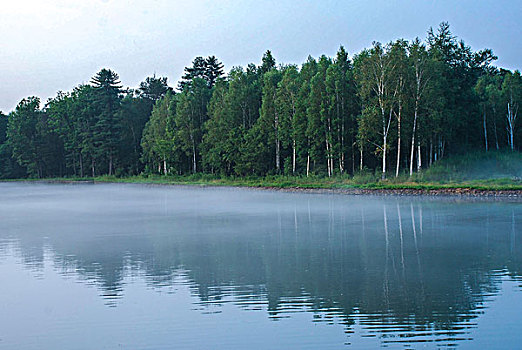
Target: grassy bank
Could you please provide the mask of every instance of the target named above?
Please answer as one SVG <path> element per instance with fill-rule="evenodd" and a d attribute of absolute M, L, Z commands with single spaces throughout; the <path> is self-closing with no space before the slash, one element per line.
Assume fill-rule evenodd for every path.
<path fill-rule="evenodd" d="M 349 189 L 372 190 L 415 190 L 419 191 L 454 190 L 501 191 L 522 191 L 522 154 L 507 152 L 477 152 L 440 161 L 428 169 L 415 174 L 411 177 L 404 173 L 395 178 L 391 173 L 386 180 L 380 180 L 380 172 L 371 172 L 367 171 L 359 172 L 352 176 L 336 176 L 331 178 L 318 176 L 285 176 L 281 175 L 261 177 L 222 177 L 214 175 L 201 174 L 178 176 L 143 175 L 130 177 L 103 176 L 92 178 L 57 178 L 44 180 L 57 182 L 72 181 L 79 181 L 125 183 L 197 185 L 214 186 L 254 187 L 292 189 Z"/>
<path fill-rule="evenodd" d="M 330 178 L 314 177 L 301 177 L 279 176 L 235 178 L 231 177 L 219 177 L 204 175 L 196 175 L 194 176 L 146 176 L 120 177 L 104 176 L 92 178 L 55 178 L 42 180 L 48 182 L 84 182 L 107 183 L 127 183 L 148 184 L 181 185 L 212 186 L 247 187 L 292 189 L 350 189 L 373 190 L 442 190 L 461 189 L 491 191 L 522 191 L 522 181 L 504 178 L 481 180 L 459 181 L 409 181 L 394 178 L 390 180 L 362 182 L 356 178 L 346 177 L 334 177 Z M 31 180 L 14 180 L 17 181 L 39 181 L 35 179 Z"/>

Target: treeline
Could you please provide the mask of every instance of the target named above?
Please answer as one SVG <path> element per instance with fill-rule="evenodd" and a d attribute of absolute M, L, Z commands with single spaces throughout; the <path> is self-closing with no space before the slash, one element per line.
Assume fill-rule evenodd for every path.
<path fill-rule="evenodd" d="M 453 36 L 447 23 L 442 23 L 437 30 L 429 29 L 426 42 L 416 39 L 410 42 L 400 39 L 384 45 L 378 42 L 350 59 L 342 45 L 335 57 L 308 58 L 303 65 L 278 65 L 269 50 L 264 54 L 261 65 L 249 64 L 246 68 L 234 67 L 225 78 L 222 64 L 214 56 L 195 58 L 175 90 L 169 86 L 165 77 L 149 77 L 136 89 L 123 89 L 115 72 L 104 68 L 92 78 L 90 84 L 81 85 L 70 92 L 60 92 L 43 106 L 37 97 L 24 98 L 8 116 L 0 114 L 0 177 L 25 177 L 127 175 L 146 173 L 175 174 L 209 173 L 221 175 L 261 175 L 274 174 L 331 176 L 338 174 L 351 174 L 364 169 L 381 172 L 383 178 L 421 170 L 441 158 L 471 150 L 508 149 L 519 152 L 522 142 L 522 134 L 517 115 L 522 98 L 522 79 L 520 73 L 496 68 L 491 64 L 496 58 L 489 48 L 476 52 Z"/>

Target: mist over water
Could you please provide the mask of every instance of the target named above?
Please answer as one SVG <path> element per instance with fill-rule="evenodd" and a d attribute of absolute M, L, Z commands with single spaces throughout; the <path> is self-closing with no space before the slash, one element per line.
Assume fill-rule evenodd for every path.
<path fill-rule="evenodd" d="M 176 347 L 186 349 L 323 349 L 388 347 L 393 348 L 513 348 L 522 342 L 517 325 L 522 321 L 522 221 L 522 202 L 416 197 L 385 197 L 292 193 L 239 189 L 103 184 L 97 185 L 61 185 L 0 183 L 0 349 L 160 349 Z"/>

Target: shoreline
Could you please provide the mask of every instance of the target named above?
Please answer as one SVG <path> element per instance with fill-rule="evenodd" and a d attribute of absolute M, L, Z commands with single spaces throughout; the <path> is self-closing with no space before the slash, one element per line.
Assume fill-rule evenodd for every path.
<path fill-rule="evenodd" d="M 389 188 L 383 187 L 366 187 L 363 185 L 350 185 L 346 187 L 308 186 L 284 186 L 254 185 L 246 183 L 224 183 L 204 181 L 196 182 L 157 181 L 144 179 L 133 181 L 133 179 L 125 178 L 120 180 L 114 179 L 87 179 L 83 180 L 53 179 L 28 179 L 0 180 L 0 183 L 30 183 L 53 184 L 133 184 L 138 185 L 161 186 L 196 187 L 201 188 L 205 187 L 218 188 L 234 188 L 288 192 L 296 192 L 318 194 L 323 194 L 327 193 L 351 195 L 406 196 L 460 197 L 479 198 L 499 198 L 522 199 L 522 189 L 485 189 L 462 186 L 442 185 L 430 185 L 423 188 L 405 185 L 404 186 L 393 184 Z"/>

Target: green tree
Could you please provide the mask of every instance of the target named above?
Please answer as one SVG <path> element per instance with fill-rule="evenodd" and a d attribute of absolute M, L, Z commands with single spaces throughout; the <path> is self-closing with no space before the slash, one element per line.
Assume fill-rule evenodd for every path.
<path fill-rule="evenodd" d="M 398 92 L 398 88 L 397 81 L 394 79 L 396 66 L 387 48 L 383 47 L 380 43 L 376 42 L 371 49 L 363 51 L 356 59 L 356 77 L 359 88 L 359 94 L 366 108 L 377 107 L 380 114 L 381 144 L 373 143 L 377 148 L 377 152 L 381 154 L 382 160 L 382 179 L 386 179 L 387 163 L 387 157 L 390 132 L 394 114 L 394 106 Z M 374 127 L 378 128 L 376 124 Z"/>
<path fill-rule="evenodd" d="M 203 134 L 203 125 L 208 118 L 207 111 L 207 105 L 211 95 L 211 91 L 208 87 L 207 83 L 204 79 L 196 78 L 192 80 L 189 88 L 185 88 L 178 96 L 175 118 L 176 131 L 175 140 L 180 146 L 186 155 L 190 157 L 192 174 L 198 171 L 198 164 L 200 161 L 200 145 Z"/>
<path fill-rule="evenodd" d="M 235 172 L 244 172 L 241 155 L 245 134 L 258 118 L 259 110 L 259 96 L 256 70 L 251 67 L 245 72 L 242 68 L 236 67 L 230 71 L 227 82 L 221 81 L 216 86 L 209 104 L 209 119 L 205 125 L 205 134 L 203 138 L 202 155 L 204 164 L 212 172 L 219 172 L 229 175 Z"/>
<path fill-rule="evenodd" d="M 429 96 L 430 83 L 433 79 L 433 69 L 428 53 L 424 44 L 417 38 L 408 46 L 408 55 L 410 74 L 407 91 L 413 108 L 411 140 L 409 167 L 409 175 L 413 176 L 413 168 L 415 156 L 415 148 L 418 141 L 416 137 L 421 111 Z M 434 98 L 431 102 L 431 106 L 435 107 L 438 98 Z M 437 97 L 432 94 L 431 97 Z"/>
<path fill-rule="evenodd" d="M 120 137 L 121 122 L 119 119 L 119 111 L 121 100 L 121 87 L 118 74 L 109 69 L 103 69 L 92 78 L 91 82 L 94 88 L 94 106 L 97 118 L 94 129 L 94 135 L 96 155 L 95 156 L 99 161 L 108 165 L 108 176 L 112 175 L 114 171 L 115 156 L 117 155 L 118 144 Z"/>
<path fill-rule="evenodd" d="M 519 70 L 512 73 L 510 72 L 505 75 L 502 87 L 502 93 L 506 107 L 506 124 L 507 136 L 509 148 L 513 151 L 516 149 L 515 144 L 518 122 L 517 118 L 519 108 L 522 103 L 522 78 Z"/>
<path fill-rule="evenodd" d="M 186 67 L 185 72 L 179 84 L 179 87 L 182 91 L 190 87 L 194 79 L 198 78 L 204 80 L 209 88 L 213 88 L 216 82 L 223 74 L 223 64 L 214 56 L 210 56 L 206 58 L 199 56 L 193 60 L 191 67 Z"/>
<path fill-rule="evenodd" d="M 353 76 L 353 67 L 346 51 L 343 46 L 341 46 L 332 65 L 328 69 L 326 75 L 326 88 L 329 99 L 328 104 L 332 122 L 331 145 L 333 158 L 337 159 L 340 174 L 345 173 L 347 156 L 351 159 L 352 167 L 352 173 L 355 167 L 354 162 L 355 130 L 355 117 L 358 111 L 355 86 Z M 332 165 L 332 171 L 334 170 Z"/>
<path fill-rule="evenodd" d="M 209 118 L 204 127 L 205 131 L 202 143 L 202 157 L 204 165 L 213 173 L 219 172 L 226 175 L 230 175 L 238 163 L 243 130 L 241 111 L 234 108 L 235 101 L 231 99 L 231 95 L 228 82 L 223 81 L 219 81 L 216 86 L 209 104 Z M 231 72 L 229 78 L 232 82 L 237 79 L 245 73 L 238 69 Z"/>
<path fill-rule="evenodd" d="M 78 116 L 76 112 L 74 104 L 75 102 L 76 92 L 68 93 L 58 92 L 56 97 L 49 99 L 46 105 L 46 112 L 48 116 L 48 123 L 50 128 L 58 136 L 64 147 L 64 159 L 68 174 L 78 175 L 83 176 L 83 167 L 79 134 L 80 129 L 78 123 Z"/>
<path fill-rule="evenodd" d="M 144 81 L 140 83 L 139 90 L 139 97 L 147 101 L 149 101 L 151 110 L 153 105 L 169 91 L 173 89 L 169 87 L 167 81 L 167 77 L 157 77 L 154 75 L 151 77 L 147 77 Z"/>
<path fill-rule="evenodd" d="M 298 143 L 296 161 L 297 167 L 306 168 L 306 176 L 310 175 L 312 149 L 313 139 L 313 129 L 309 129 L 308 109 L 310 100 L 311 82 L 313 78 L 317 73 L 318 65 L 315 59 L 309 56 L 306 62 L 302 65 L 299 76 L 300 80 L 300 85 L 297 102 L 296 111 L 296 117 L 294 121 L 294 128 L 296 136 L 296 143 Z"/>
<path fill-rule="evenodd" d="M 264 74 L 268 72 L 276 67 L 276 61 L 272 54 L 270 50 L 267 50 L 264 54 L 262 58 L 262 63 L 260 67 L 259 68 L 261 74 Z"/>
<path fill-rule="evenodd" d="M 140 161 L 142 152 L 141 143 L 142 136 L 145 125 L 149 119 L 151 114 L 150 100 L 132 94 L 128 94 L 121 100 L 121 105 L 117 113 L 117 119 L 121 124 L 119 131 L 119 135 L 120 139 L 118 145 L 119 173 L 128 174 L 139 174 L 142 170 L 142 165 Z"/>
<path fill-rule="evenodd" d="M 12 155 L 12 150 L 8 142 L 7 137 L 8 117 L 0 111 L 0 179 L 13 178 L 17 178 L 25 176 L 25 173 L 21 167 L 13 160 Z"/>
<path fill-rule="evenodd" d="M 175 131 L 172 126 L 176 109 L 176 96 L 169 90 L 164 97 L 158 100 L 155 104 L 150 118 L 145 125 L 143 132 L 143 136 L 141 140 L 141 146 L 143 150 L 142 161 L 147 165 L 148 169 L 166 175 L 170 172 L 172 167 L 177 165 L 176 152 L 176 147 L 174 143 L 174 135 Z"/>
<path fill-rule="evenodd" d="M 41 178 L 50 175 L 62 175 L 55 169 L 61 166 L 57 158 L 60 154 L 59 146 L 61 146 L 56 137 L 48 127 L 46 114 L 40 110 L 40 100 L 36 97 L 29 97 L 21 101 L 13 112 L 8 115 L 7 135 L 9 144 L 12 152 L 12 156 L 20 166 L 26 168 L 29 176 Z"/>
<path fill-rule="evenodd" d="M 299 73 L 297 66 L 293 65 L 289 65 L 283 69 L 281 81 L 278 84 L 276 94 L 275 108 L 280 118 L 278 134 L 283 148 L 291 150 L 291 155 L 289 161 L 285 162 L 285 173 L 290 173 L 290 167 L 289 163 L 291 163 L 291 174 L 296 175 L 297 158 L 298 136 L 297 105 L 300 86 Z"/>
<path fill-rule="evenodd" d="M 307 112 L 308 117 L 307 134 L 310 141 L 310 157 L 313 167 L 314 172 L 319 173 L 324 172 L 323 162 L 326 162 L 326 172 L 330 177 L 333 173 L 334 157 L 332 144 L 333 136 L 332 111 L 329 107 L 330 97 L 326 88 L 326 77 L 327 71 L 332 63 L 331 59 L 324 55 L 319 58 L 317 65 L 317 72 L 310 81 L 310 93 L 308 101 Z"/>
<path fill-rule="evenodd" d="M 210 56 L 205 59 L 205 68 L 204 77 L 208 84 L 208 88 L 213 88 L 218 80 L 224 73 L 223 68 L 223 64 L 214 56 Z"/>
<path fill-rule="evenodd" d="M 278 69 L 273 69 L 264 74 L 263 80 L 262 101 L 260 116 L 256 123 L 258 127 L 257 132 L 261 133 L 265 141 L 266 147 L 271 150 L 273 163 L 276 173 L 280 173 L 281 169 L 281 117 L 276 105 L 277 93 L 277 88 L 282 75 Z"/>
<path fill-rule="evenodd" d="M 408 102 L 407 86 L 411 85 L 410 63 L 408 57 L 408 51 L 409 44 L 404 40 L 400 39 L 389 44 L 389 49 L 388 56 L 394 67 L 391 78 L 391 83 L 394 88 L 394 95 L 392 108 L 397 127 L 397 149 L 395 178 L 399 176 L 401 160 L 402 140 L 402 130 L 404 110 Z"/>
<path fill-rule="evenodd" d="M 474 89 L 479 78 L 491 70 L 490 63 L 496 59 L 491 50 L 487 49 L 475 52 L 461 40 L 460 41 L 452 34 L 448 23 L 442 22 L 435 32 L 431 27 L 427 34 L 428 49 L 430 56 L 435 62 L 437 74 L 433 77 L 435 85 L 439 85 L 442 89 L 438 97 L 441 107 L 432 115 L 434 124 L 438 126 L 439 149 L 440 155 L 444 154 L 443 149 L 452 152 L 463 152 L 471 148 L 482 145 L 483 141 L 483 118 L 476 118 L 477 115 L 481 115 L 479 107 L 479 101 Z"/>

